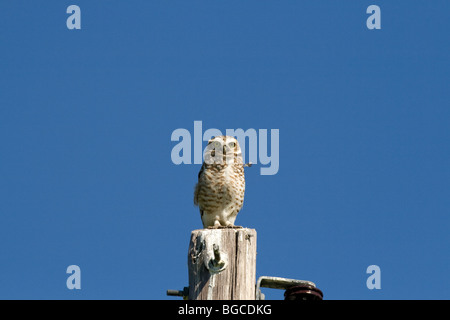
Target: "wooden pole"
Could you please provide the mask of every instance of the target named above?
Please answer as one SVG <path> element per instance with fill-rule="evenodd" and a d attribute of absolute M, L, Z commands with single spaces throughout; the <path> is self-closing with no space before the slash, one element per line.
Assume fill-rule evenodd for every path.
<path fill-rule="evenodd" d="M 255 300 L 256 264 L 256 230 L 245 228 L 224 228 L 222 229 L 201 229 L 192 231 L 189 248 L 188 259 L 189 281 L 189 300 Z"/>

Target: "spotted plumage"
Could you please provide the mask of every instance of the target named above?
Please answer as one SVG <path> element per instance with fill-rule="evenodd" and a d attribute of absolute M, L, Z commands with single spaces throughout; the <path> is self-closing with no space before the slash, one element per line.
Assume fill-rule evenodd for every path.
<path fill-rule="evenodd" d="M 245 187 L 244 167 L 241 150 L 238 141 L 234 137 L 228 136 L 217 136 L 209 141 L 204 154 L 204 161 L 198 176 L 198 182 L 195 188 L 194 197 L 194 204 L 199 206 L 203 227 L 205 228 L 234 227 L 234 223 L 237 215 L 243 206 Z"/>

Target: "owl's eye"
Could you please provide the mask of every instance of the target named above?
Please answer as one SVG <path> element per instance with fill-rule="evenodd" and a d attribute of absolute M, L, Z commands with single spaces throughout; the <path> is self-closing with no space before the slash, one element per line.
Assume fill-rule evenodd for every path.
<path fill-rule="evenodd" d="M 230 142 L 228 145 L 228 147 L 232 149 L 236 147 L 236 143 L 234 142 Z"/>
<path fill-rule="evenodd" d="M 221 146 L 220 142 L 216 141 L 214 143 L 214 147 L 216 148 L 220 148 Z"/>

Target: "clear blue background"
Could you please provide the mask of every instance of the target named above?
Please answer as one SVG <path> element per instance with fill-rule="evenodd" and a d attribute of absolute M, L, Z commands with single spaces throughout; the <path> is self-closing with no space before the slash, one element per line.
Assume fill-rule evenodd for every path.
<path fill-rule="evenodd" d="M 450 299 L 450 215 L 450 58 L 450 1 L 419 1 L 264 1 L 179 1 L 34 1 L 4 0 L 0 2 L 0 299 L 179 299 L 165 296 L 166 289 L 180 289 L 188 284 L 187 249 L 191 231 L 202 227 L 197 207 L 193 207 L 193 191 L 200 165 L 174 165 L 171 160 L 171 132 L 180 127 L 193 132 L 194 120 L 203 120 L 203 129 L 280 129 L 280 170 L 275 176 L 260 176 L 258 164 L 246 170 L 247 189 L 244 207 L 235 223 L 258 230 L 257 276 L 269 275 L 314 281 L 328 299 Z M 73 3 L 81 6 L 82 30 L 66 29 L 66 8 Z M 81 266 L 81 290 L 66 289 L 66 267 L 72 264 Z M 366 8 L 373 3 L 381 7 L 382 30 L 368 30 Z M 381 290 L 368 290 L 366 268 L 373 264 L 381 267 Z M 268 299 L 282 299 L 283 291 L 264 290 Z"/>

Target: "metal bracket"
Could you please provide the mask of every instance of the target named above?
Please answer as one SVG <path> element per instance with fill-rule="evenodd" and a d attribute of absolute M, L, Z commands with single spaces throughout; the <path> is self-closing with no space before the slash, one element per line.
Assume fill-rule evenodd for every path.
<path fill-rule="evenodd" d="M 262 287 L 278 289 L 286 290 L 293 287 L 299 286 L 303 286 L 316 288 L 316 286 L 313 282 L 304 280 L 290 279 L 279 277 L 262 276 L 258 278 L 256 286 L 256 296 L 255 300 L 264 300 L 265 298 L 264 294 L 262 293 L 260 288 Z"/>

